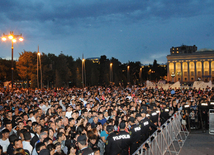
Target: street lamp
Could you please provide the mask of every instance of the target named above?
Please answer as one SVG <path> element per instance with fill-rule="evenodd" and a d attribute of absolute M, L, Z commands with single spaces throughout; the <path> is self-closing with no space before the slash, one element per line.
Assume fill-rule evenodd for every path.
<path fill-rule="evenodd" d="M 142 84 L 142 79 L 141 81 L 142 77 L 141 78 L 142 74 L 142 68 L 140 68 L 139 78 L 140 80 L 140 84 Z"/>
<path fill-rule="evenodd" d="M 11 66 L 12 74 L 12 79 L 11 84 L 12 82 L 12 89 L 13 87 L 13 69 L 14 71 L 13 64 L 13 52 L 14 46 L 13 48 L 13 43 L 16 43 L 17 41 L 17 39 L 21 42 L 24 40 L 22 36 L 22 34 L 18 35 L 14 35 L 13 30 L 12 32 L 11 30 L 9 35 L 7 35 L 3 33 L 2 40 L 2 41 L 6 41 L 8 37 L 9 41 L 10 39 L 12 43 L 11 50 L 11 55 L 12 63 L 11 64 L 12 68 Z"/>
<path fill-rule="evenodd" d="M 130 81 L 129 76 L 129 70 L 130 66 L 127 66 L 127 83 L 128 85 Z"/>
<path fill-rule="evenodd" d="M 112 69 L 113 63 L 110 63 L 110 85 L 113 80 L 113 76 Z"/>
<path fill-rule="evenodd" d="M 85 64 L 84 66 L 85 62 L 85 59 L 82 59 L 82 84 L 84 89 L 84 68 Z"/>

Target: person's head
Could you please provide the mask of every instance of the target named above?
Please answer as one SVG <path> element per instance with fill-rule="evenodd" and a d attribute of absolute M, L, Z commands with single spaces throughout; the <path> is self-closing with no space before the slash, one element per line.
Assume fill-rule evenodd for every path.
<path fill-rule="evenodd" d="M 79 137 L 78 135 L 77 142 L 80 149 L 81 149 L 85 147 L 86 147 L 87 143 L 86 142 L 87 137 L 86 139 L 86 135 L 80 135 Z"/>
<path fill-rule="evenodd" d="M 98 121 L 98 117 L 96 115 L 93 119 L 93 122 L 96 124 Z"/>
<path fill-rule="evenodd" d="M 108 125 L 106 128 L 107 133 L 109 134 L 113 132 L 114 130 L 114 126 L 112 125 Z"/>
<path fill-rule="evenodd" d="M 53 122 L 52 123 L 51 121 L 50 126 L 55 132 L 56 128 L 56 124 Z"/>
<path fill-rule="evenodd" d="M 31 140 L 31 136 L 30 132 L 24 132 L 23 135 L 25 141 L 30 141 Z"/>
<path fill-rule="evenodd" d="M 123 120 L 122 120 L 119 126 L 120 128 L 120 130 L 125 130 L 126 124 L 127 123 Z"/>
<path fill-rule="evenodd" d="M 70 124 L 70 126 L 74 126 L 75 124 L 75 119 L 74 118 L 70 118 L 69 120 Z"/>
<path fill-rule="evenodd" d="M 9 140 L 11 144 L 14 144 L 14 141 L 19 138 L 14 134 L 13 134 L 9 136 Z"/>
<path fill-rule="evenodd" d="M 39 154 L 41 150 L 46 149 L 46 147 L 44 143 L 42 142 L 40 142 L 36 144 L 36 152 Z"/>
<path fill-rule="evenodd" d="M 28 116 L 25 112 L 23 115 L 24 122 L 25 121 L 29 120 L 28 119 Z"/>
<path fill-rule="evenodd" d="M 62 126 L 62 122 L 61 118 L 57 118 L 59 119 L 56 119 L 56 124 L 57 128 L 60 128 Z"/>
<path fill-rule="evenodd" d="M 22 140 L 20 139 L 15 139 L 14 142 L 14 149 L 23 148 Z"/>
<path fill-rule="evenodd" d="M 19 137 L 21 137 L 21 140 L 24 140 L 24 134 L 23 136 L 24 132 L 28 132 L 27 129 L 21 129 L 19 133 Z"/>
<path fill-rule="evenodd" d="M 49 149 L 50 155 L 54 155 L 55 151 L 55 145 L 51 143 L 52 144 L 48 144 L 47 147 L 48 151 Z"/>
<path fill-rule="evenodd" d="M 61 153 L 61 143 L 57 142 L 55 145 L 56 149 L 56 152 Z"/>
<path fill-rule="evenodd" d="M 8 129 L 4 129 L 2 132 L 2 139 L 7 139 L 9 137 L 9 133 L 10 133 Z"/>
<path fill-rule="evenodd" d="M 48 135 L 49 137 L 53 137 L 54 135 L 54 130 L 51 128 L 49 128 L 48 131 Z"/>
<path fill-rule="evenodd" d="M 8 111 L 7 114 L 7 116 L 10 120 L 12 117 L 12 111 Z"/>
<path fill-rule="evenodd" d="M 93 135 L 89 137 L 89 141 L 94 145 L 95 144 L 97 140 L 97 137 L 94 133 Z"/>
<path fill-rule="evenodd" d="M 46 146 L 52 143 L 53 142 L 52 139 L 51 139 L 48 137 L 46 137 L 43 142 L 44 142 L 44 143 Z"/>
<path fill-rule="evenodd" d="M 76 147 L 72 142 L 70 146 L 70 151 L 69 155 L 75 155 L 76 153 Z"/>
<path fill-rule="evenodd" d="M 57 136 L 59 141 L 61 142 L 62 141 L 66 140 L 66 138 L 65 133 L 61 132 L 59 132 Z"/>
<path fill-rule="evenodd" d="M 40 143 L 41 141 L 42 143 L 47 136 L 47 133 L 46 132 L 42 132 L 39 136 Z"/>
<path fill-rule="evenodd" d="M 24 127 L 24 123 L 21 121 L 19 121 L 18 124 L 19 130 L 23 129 Z"/>
<path fill-rule="evenodd" d="M 100 155 L 100 148 L 96 148 L 92 150 L 94 151 L 94 155 Z"/>
<path fill-rule="evenodd" d="M 5 128 L 8 129 L 11 133 L 12 129 L 12 122 L 10 121 L 6 121 L 5 124 Z"/>
<path fill-rule="evenodd" d="M 33 122 L 32 125 L 32 129 L 35 133 L 36 132 L 36 128 L 38 124 L 37 122 Z"/>
<path fill-rule="evenodd" d="M 40 134 L 42 128 L 40 124 L 38 124 L 35 129 L 36 129 L 36 133 L 39 134 Z"/>

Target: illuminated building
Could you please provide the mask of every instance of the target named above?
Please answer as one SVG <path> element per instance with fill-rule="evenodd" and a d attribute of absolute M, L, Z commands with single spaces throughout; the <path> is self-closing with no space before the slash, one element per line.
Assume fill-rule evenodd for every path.
<path fill-rule="evenodd" d="M 99 63 L 100 58 L 98 57 L 95 57 L 91 58 L 87 58 L 87 60 L 90 60 L 94 63 Z"/>
<path fill-rule="evenodd" d="M 195 45 L 193 46 L 187 46 L 183 45 L 179 47 L 174 47 L 170 48 L 170 55 L 167 55 L 167 81 L 172 82 L 181 81 L 179 82 L 186 83 L 191 83 L 199 79 L 207 81 L 211 80 L 214 81 L 214 50 L 206 49 L 204 49 L 197 51 L 197 47 Z"/>

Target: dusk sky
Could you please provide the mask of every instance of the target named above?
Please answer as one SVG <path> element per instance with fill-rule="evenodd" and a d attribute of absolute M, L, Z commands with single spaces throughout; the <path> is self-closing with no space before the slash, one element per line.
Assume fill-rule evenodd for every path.
<path fill-rule="evenodd" d="M 47 53 L 52 53 L 59 55 L 63 50 L 63 54 L 73 56 L 74 59 L 81 58 L 83 53 L 85 58 L 94 57 L 99 57 L 104 54 L 109 58 L 114 57 L 123 63 L 130 61 L 139 61 L 143 64 L 153 63 L 154 59 L 159 63 L 166 63 L 166 57 L 170 52 L 171 46 L 181 46 L 182 44 L 190 46 L 195 45 L 200 49 L 206 48 L 209 49 L 214 49 L 214 0 L 59 0 L 0 0 L 0 35 L 7 34 L 12 30 L 16 34 L 22 33 L 24 40 L 22 43 L 18 42 L 14 44 L 14 59 L 18 59 L 20 53 L 24 51 L 37 51 L 38 44 L 41 52 Z M 0 58 L 11 59 L 11 42 L 6 42 L 0 41 Z"/>

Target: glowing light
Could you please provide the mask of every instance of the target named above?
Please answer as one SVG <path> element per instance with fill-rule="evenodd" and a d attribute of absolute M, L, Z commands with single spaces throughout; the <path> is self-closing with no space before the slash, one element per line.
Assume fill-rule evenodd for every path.
<path fill-rule="evenodd" d="M 86 59 L 82 59 L 83 63 L 85 60 Z"/>
<path fill-rule="evenodd" d="M 40 52 L 38 52 L 38 56 L 40 56 Z"/>
<path fill-rule="evenodd" d="M 11 41 L 13 39 L 13 35 L 9 35 L 8 37 Z"/>
<path fill-rule="evenodd" d="M 2 41 L 6 41 L 6 37 L 2 37 Z"/>
<path fill-rule="evenodd" d="M 12 42 L 16 43 L 14 42 L 18 41 L 16 39 L 12 39 Z"/>
<path fill-rule="evenodd" d="M 19 41 L 23 41 L 24 40 L 21 36 L 19 39 Z"/>

